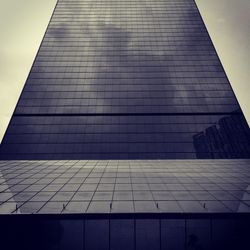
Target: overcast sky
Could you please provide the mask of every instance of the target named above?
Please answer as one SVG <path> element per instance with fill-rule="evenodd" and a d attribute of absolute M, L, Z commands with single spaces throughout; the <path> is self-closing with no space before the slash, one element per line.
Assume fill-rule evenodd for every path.
<path fill-rule="evenodd" d="M 40 44 L 49 20 L 56 2 L 56 0 L 0 0 L 0 104 L 0 142 L 6 129 L 34 59 Z M 196 1 L 211 37 L 228 76 L 235 93 L 247 118 L 250 123 L 250 55 L 250 0 L 196 0 Z"/>

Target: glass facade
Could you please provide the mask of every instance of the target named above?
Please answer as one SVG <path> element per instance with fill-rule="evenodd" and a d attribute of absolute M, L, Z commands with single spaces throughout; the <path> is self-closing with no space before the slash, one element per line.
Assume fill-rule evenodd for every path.
<path fill-rule="evenodd" d="M 123 215 L 119 218 L 112 216 L 83 216 L 79 215 L 69 217 L 65 216 L 60 218 L 55 216 L 39 217 L 34 218 L 27 216 L 13 220 L 0 219 L 1 225 L 3 225 L 0 230 L 5 249 L 45 250 L 66 250 L 70 249 L 75 250 L 175 250 L 222 250 L 250 249 L 249 236 L 249 216 L 244 219 L 242 217 L 230 219 L 226 219 L 222 217 L 204 216 L 197 219 L 190 217 L 171 218 L 171 216 L 162 215 L 158 216 L 146 215 L 139 215 L 137 219 L 132 216 Z"/>
<path fill-rule="evenodd" d="M 0 214 L 23 214 L 34 214 L 38 215 L 49 214 L 104 214 L 118 214 L 125 213 L 129 214 L 148 213 L 160 214 L 165 213 L 178 213 L 182 214 L 197 213 L 207 214 L 216 213 L 235 214 L 250 213 L 250 176 L 249 172 L 250 160 L 245 159 L 225 160 L 130 160 L 126 161 L 108 160 L 96 160 L 28 161 L 0 161 Z"/>
<path fill-rule="evenodd" d="M 159 0 L 155 1 L 145 0 L 128 1 L 118 0 L 59 0 L 57 4 L 47 30 L 1 146 L 1 159 L 148 159 L 227 158 L 250 158 L 250 138 L 249 129 L 235 96 L 207 32 L 194 0 Z"/>

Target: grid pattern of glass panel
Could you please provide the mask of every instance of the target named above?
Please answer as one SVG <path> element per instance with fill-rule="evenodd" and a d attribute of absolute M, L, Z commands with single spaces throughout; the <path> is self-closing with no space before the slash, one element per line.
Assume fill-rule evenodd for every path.
<path fill-rule="evenodd" d="M 59 0 L 28 78 L 3 142 L 1 159 L 109 159 L 206 158 L 248 158 L 250 154 L 250 139 L 249 130 L 199 13 L 194 0 L 159 0 L 155 1 L 143 0 L 130 1 L 118 0 Z"/>
<path fill-rule="evenodd" d="M 0 196 L 0 213 L 41 213 L 46 214 L 57 213 L 132 213 L 136 212 L 147 213 L 178 212 L 191 213 L 198 213 L 221 212 L 225 213 L 238 212 L 250 212 L 250 188 L 249 160 L 183 160 L 103 161 L 86 160 L 74 161 L 1 161 Z"/>

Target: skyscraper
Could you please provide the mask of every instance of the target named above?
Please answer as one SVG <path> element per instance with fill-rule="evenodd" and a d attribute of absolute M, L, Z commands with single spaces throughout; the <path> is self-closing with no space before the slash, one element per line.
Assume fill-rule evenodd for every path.
<path fill-rule="evenodd" d="M 247 124 L 210 39 L 194 1 L 190 0 L 172 1 L 59 1 L 53 15 L 5 136 L 2 143 L 1 152 L 1 159 L 169 159 L 216 158 L 248 158 L 250 153 L 249 133 Z M 217 130 L 209 130 L 210 138 L 216 137 L 202 144 L 200 139 L 198 144 L 196 135 L 210 127 L 217 126 L 220 120 L 230 116 L 234 121 L 234 125 L 225 127 L 223 136 L 218 134 Z M 222 145 L 227 144 L 228 137 L 233 137 L 239 147 L 231 146 L 230 150 L 225 146 L 220 146 L 220 154 L 216 146 L 210 146 L 218 139 Z"/>
<path fill-rule="evenodd" d="M 134 1 L 114 0 L 93 1 L 87 0 L 58 0 L 57 4 L 4 138 L 0 150 L 1 190 L 0 213 L 25 213 L 29 215 L 3 217 L 3 222 L 11 225 L 9 220 L 18 228 L 23 225 L 17 223 L 29 223 L 21 238 L 29 232 L 32 236 L 39 226 L 40 233 L 60 244 L 61 249 L 100 249 L 202 249 L 227 249 L 240 247 L 249 243 L 247 238 L 250 207 L 249 178 L 250 139 L 249 128 L 204 25 L 194 0 L 138 0 Z M 43 217 L 29 216 L 34 213 L 47 215 Z M 46 234 L 53 231 L 52 236 Z"/>

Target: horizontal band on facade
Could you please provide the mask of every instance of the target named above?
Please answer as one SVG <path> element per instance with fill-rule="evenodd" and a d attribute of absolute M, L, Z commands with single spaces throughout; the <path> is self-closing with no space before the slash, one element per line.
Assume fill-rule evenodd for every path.
<path fill-rule="evenodd" d="M 200 112 L 194 113 L 190 112 L 184 113 L 42 113 L 26 114 L 16 113 L 12 115 L 14 116 L 22 116 L 26 117 L 35 116 L 198 116 L 217 115 L 243 115 L 243 113 L 239 111 L 236 112 Z"/>

